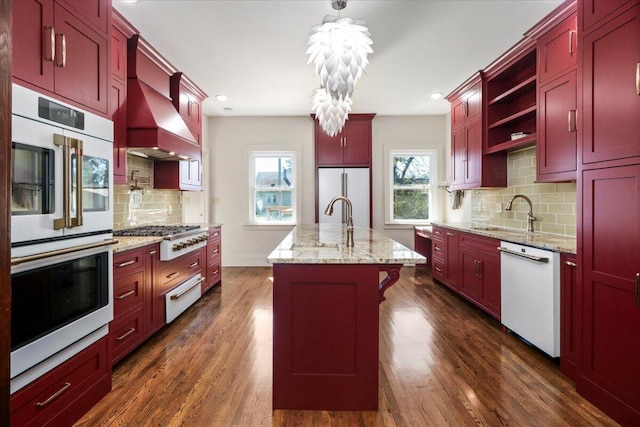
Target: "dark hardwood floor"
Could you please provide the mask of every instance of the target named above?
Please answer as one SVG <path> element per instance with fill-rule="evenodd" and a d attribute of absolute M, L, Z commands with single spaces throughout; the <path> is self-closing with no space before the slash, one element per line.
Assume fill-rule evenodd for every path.
<path fill-rule="evenodd" d="M 410 268 L 404 268 L 399 282 L 386 292 L 387 300 L 380 305 L 379 411 L 373 412 L 271 411 L 272 320 L 271 268 L 223 268 L 223 288 L 216 287 L 173 323 L 162 330 L 113 369 L 113 391 L 78 422 L 77 426 L 403 426 L 610 426 L 618 425 L 577 394 L 573 383 L 563 376 L 554 362 L 515 337 L 502 331 L 500 324 L 440 285 L 432 283 L 430 276 Z"/>

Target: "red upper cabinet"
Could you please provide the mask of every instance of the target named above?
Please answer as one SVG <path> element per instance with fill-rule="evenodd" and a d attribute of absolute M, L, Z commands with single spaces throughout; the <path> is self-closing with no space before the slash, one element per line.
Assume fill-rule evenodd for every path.
<path fill-rule="evenodd" d="M 181 72 L 177 72 L 171 76 L 170 83 L 170 93 L 172 102 L 187 125 L 197 143 L 201 146 L 202 124 L 202 103 L 208 96 L 185 75 Z"/>
<path fill-rule="evenodd" d="M 636 5 L 584 35 L 581 39 L 580 47 L 582 51 L 582 138 L 582 161 L 585 165 L 599 162 L 640 157 L 640 2 L 635 1 Z M 596 4 L 607 3 L 599 0 Z"/>
<path fill-rule="evenodd" d="M 636 0 L 581 0 L 582 5 L 581 9 L 582 15 L 583 29 L 588 30 L 595 25 L 602 23 L 604 19 L 610 17 L 613 13 L 622 8 L 634 3 Z"/>
<path fill-rule="evenodd" d="M 539 182 L 552 182 L 576 180 L 577 156 L 577 129 L 576 125 L 577 117 L 576 71 L 574 70 L 538 88 L 538 140 L 536 149 L 537 175 L 535 179 Z"/>
<path fill-rule="evenodd" d="M 321 127 L 316 119 L 315 124 L 315 141 L 316 165 L 322 167 L 341 167 L 345 166 L 354 167 L 371 167 L 372 120 L 375 114 L 351 114 L 340 133 L 333 137 L 328 136 Z"/>
<path fill-rule="evenodd" d="M 464 90 L 465 91 L 451 100 L 451 124 L 453 128 L 463 125 L 472 121 L 481 116 L 482 101 L 481 90 L 481 84 L 479 81 L 468 88 Z"/>
<path fill-rule="evenodd" d="M 65 101 L 93 111 L 104 116 L 108 115 L 109 72 L 110 28 L 111 3 L 103 0 L 75 0 L 69 3 L 50 0 L 23 0 L 14 3 L 14 61 L 13 76 L 18 82 L 37 87 L 61 98 Z M 79 10 L 75 9 L 72 5 L 78 6 Z M 93 13 L 93 18 L 86 16 Z"/>
<path fill-rule="evenodd" d="M 571 14 L 561 22 L 538 39 L 537 40 L 537 54 L 538 68 L 537 75 L 538 85 L 541 85 L 566 72 L 575 69 L 577 65 L 577 44 L 578 40 L 577 29 L 577 14 L 573 5 Z"/>

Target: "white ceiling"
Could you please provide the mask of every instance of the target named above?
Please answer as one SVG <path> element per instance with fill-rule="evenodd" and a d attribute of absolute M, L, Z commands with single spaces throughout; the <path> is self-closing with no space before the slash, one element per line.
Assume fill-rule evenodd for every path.
<path fill-rule="evenodd" d="M 307 63 L 306 42 L 311 27 L 320 23 L 325 15 L 337 15 L 329 0 L 142 0 L 134 4 L 113 0 L 114 7 L 138 29 L 142 35 L 176 67 L 185 73 L 209 95 L 204 107 L 204 114 L 214 116 L 310 115 L 310 96 L 320 84 L 312 65 Z M 437 91 L 447 94 L 478 70 L 485 67 L 521 39 L 522 34 L 562 2 L 555 0 L 443 0 L 350 0 L 340 16 L 365 20 L 372 34 L 374 53 L 369 55 L 369 64 L 354 93 L 352 113 L 376 113 L 380 115 L 415 115 L 444 114 L 450 109 L 447 100 L 431 100 L 428 94 Z M 219 94 L 227 95 L 229 100 L 222 104 L 213 97 Z"/>

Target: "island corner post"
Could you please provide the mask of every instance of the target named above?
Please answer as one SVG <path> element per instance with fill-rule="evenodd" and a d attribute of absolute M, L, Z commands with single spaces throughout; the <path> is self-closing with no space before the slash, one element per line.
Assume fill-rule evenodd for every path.
<path fill-rule="evenodd" d="M 379 312 L 379 305 L 384 299 L 384 292 L 398 280 L 402 264 L 311 264 L 273 263 L 274 284 L 273 289 L 273 409 L 360 411 L 378 409 Z M 380 284 L 380 272 L 386 272 L 387 276 Z"/>

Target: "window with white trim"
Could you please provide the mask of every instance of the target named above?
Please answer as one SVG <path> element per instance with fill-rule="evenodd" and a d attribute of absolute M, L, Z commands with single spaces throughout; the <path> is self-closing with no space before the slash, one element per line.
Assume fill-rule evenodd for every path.
<path fill-rule="evenodd" d="M 388 182 L 386 220 L 387 224 L 417 224 L 430 222 L 433 218 L 435 210 L 434 204 L 434 187 L 436 178 L 437 154 L 435 150 L 388 150 Z"/>
<path fill-rule="evenodd" d="M 256 224 L 296 224 L 296 157 L 294 152 L 252 151 L 250 155 L 250 186 L 251 190 L 250 201 L 250 222 Z"/>

